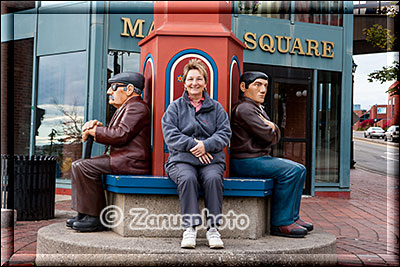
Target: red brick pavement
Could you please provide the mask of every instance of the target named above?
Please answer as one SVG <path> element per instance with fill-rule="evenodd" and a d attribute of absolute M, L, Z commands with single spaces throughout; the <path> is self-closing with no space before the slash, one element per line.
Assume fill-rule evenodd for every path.
<path fill-rule="evenodd" d="M 301 213 L 302 217 L 313 222 L 316 228 L 321 229 L 336 235 L 337 239 L 337 252 L 339 265 L 344 266 L 399 266 L 399 208 L 398 204 L 399 198 L 399 193 L 398 188 L 399 182 L 398 178 L 384 176 L 358 169 L 351 171 L 351 199 L 346 199 L 323 197 L 304 198 L 302 202 Z"/>
<path fill-rule="evenodd" d="M 303 219 L 312 221 L 316 227 L 337 236 L 337 246 L 338 262 L 340 266 L 399 266 L 399 223 L 398 219 L 399 211 L 398 200 L 399 202 L 398 178 L 388 177 L 361 170 L 351 170 L 351 199 L 345 199 L 326 197 L 307 197 L 302 199 L 301 215 Z M 26 221 L 18 221 L 14 229 L 1 229 L 1 244 L 2 248 L 1 257 L 1 266 L 32 266 L 35 261 L 37 232 L 39 228 L 56 222 L 65 221 L 65 218 L 54 218 L 56 219 L 32 222 Z M 70 201 L 56 202 L 56 210 L 70 210 Z M 15 251 L 8 262 L 10 251 Z"/>

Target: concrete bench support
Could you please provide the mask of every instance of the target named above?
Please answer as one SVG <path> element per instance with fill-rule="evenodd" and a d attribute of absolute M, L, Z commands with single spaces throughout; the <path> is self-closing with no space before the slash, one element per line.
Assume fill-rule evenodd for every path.
<path fill-rule="evenodd" d="M 175 184 L 168 177 L 156 176 L 129 176 L 107 175 L 105 181 L 107 191 L 107 200 L 109 205 L 115 205 L 114 211 L 118 209 L 113 231 L 124 237 L 181 237 L 183 229 L 180 222 L 180 206 Z M 269 233 L 270 197 L 273 184 L 272 179 L 230 178 L 224 179 L 223 224 L 220 228 L 224 238 L 257 239 Z M 204 200 L 200 196 L 200 210 L 204 210 Z M 199 237 L 204 237 L 206 230 L 197 232 Z"/>

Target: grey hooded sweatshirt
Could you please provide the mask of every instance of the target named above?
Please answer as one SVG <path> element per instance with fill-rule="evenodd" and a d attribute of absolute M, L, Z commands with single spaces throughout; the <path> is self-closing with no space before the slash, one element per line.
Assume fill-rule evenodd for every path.
<path fill-rule="evenodd" d="M 195 107 L 191 104 L 186 91 L 182 94 L 184 95 L 171 103 L 168 107 L 162 118 L 162 129 L 164 138 L 169 150 L 169 157 L 165 167 L 168 168 L 170 164 L 179 162 L 184 163 L 188 163 L 197 166 L 204 165 L 189 150 L 198 144 L 193 138 L 203 141 L 206 152 L 210 153 L 213 157 L 212 163 L 221 163 L 225 164 L 225 155 L 222 149 L 228 145 L 232 133 L 231 131 L 229 118 L 227 114 L 220 103 L 210 98 L 208 93 L 204 91 L 203 95 L 205 99 L 199 111 L 195 112 Z"/>

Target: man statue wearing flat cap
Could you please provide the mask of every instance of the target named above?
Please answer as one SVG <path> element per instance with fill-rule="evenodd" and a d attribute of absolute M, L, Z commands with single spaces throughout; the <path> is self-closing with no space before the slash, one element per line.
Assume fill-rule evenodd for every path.
<path fill-rule="evenodd" d="M 313 230 L 313 225 L 300 219 L 299 212 L 302 193 L 306 175 L 306 168 L 301 164 L 287 159 L 274 157 L 270 156 L 271 146 L 279 142 L 280 136 L 280 131 L 277 125 L 271 121 L 264 110 L 262 105 L 267 92 L 268 82 L 268 77 L 264 72 L 246 72 L 240 77 L 239 84 L 239 91 L 241 98 L 238 104 L 232 109 L 231 126 L 232 131 L 230 160 L 231 172 L 231 176 L 239 176 L 263 178 L 272 178 L 274 182 L 272 201 L 271 220 L 271 234 L 288 237 L 304 237 L 308 232 Z"/>
<path fill-rule="evenodd" d="M 106 145 L 106 153 L 100 156 L 78 160 L 72 163 L 71 169 L 72 173 L 72 208 L 78 212 L 77 216 L 67 220 L 66 225 L 77 231 L 88 232 L 107 230 L 102 224 L 100 218 L 101 211 L 105 208 L 106 204 L 101 175 L 106 174 L 150 174 L 149 157 L 150 137 L 150 124 L 149 109 L 146 103 L 142 100 L 141 95 L 144 85 L 144 78 L 142 74 L 131 72 L 125 72 L 115 75 L 107 81 L 112 85 L 108 88 L 109 103 L 117 108 L 107 128 L 101 122 L 94 120 L 84 123 L 82 139 L 84 143 L 89 135 L 94 137 L 94 141 Z"/>

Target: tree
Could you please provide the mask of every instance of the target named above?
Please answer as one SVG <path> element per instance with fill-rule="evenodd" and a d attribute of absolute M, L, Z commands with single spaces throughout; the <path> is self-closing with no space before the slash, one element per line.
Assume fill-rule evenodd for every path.
<path fill-rule="evenodd" d="M 58 103 L 57 99 L 53 97 L 52 101 L 56 106 L 59 112 L 60 112 L 65 116 L 60 122 L 62 126 L 63 131 L 59 133 L 57 131 L 57 135 L 62 137 L 58 139 L 59 142 L 64 143 L 72 143 L 77 144 L 81 143 L 83 122 L 83 118 L 80 115 L 77 109 L 78 104 L 76 98 L 75 100 L 72 106 L 73 106 L 72 110 L 70 109 L 66 109 L 65 106 Z"/>
<path fill-rule="evenodd" d="M 370 43 L 374 47 L 386 48 L 388 51 L 392 51 L 398 41 L 396 36 L 392 34 L 390 30 L 383 28 L 383 25 L 376 24 L 368 28 L 364 28 L 363 33 L 366 37 L 366 41 Z M 396 81 L 399 74 L 399 61 L 394 61 L 392 66 L 385 66 L 380 70 L 376 70 L 368 75 L 368 82 L 379 81 L 381 84 L 388 81 Z M 396 1 L 389 6 L 385 7 L 381 10 L 379 12 L 388 16 L 395 19 L 395 26 L 397 21 L 398 15 L 398 2 Z M 400 95 L 399 85 L 396 86 L 385 91 L 391 95 Z"/>
<path fill-rule="evenodd" d="M 366 129 L 374 125 L 374 120 L 372 119 L 367 119 L 365 120 L 360 123 L 360 126 L 362 129 Z"/>
<path fill-rule="evenodd" d="M 393 65 L 394 66 L 385 67 L 385 66 L 380 70 L 375 71 L 367 75 L 369 76 L 368 80 L 369 82 L 373 82 L 374 80 L 382 82 L 381 83 L 381 84 L 388 81 L 393 81 L 397 80 L 399 73 L 399 62 L 394 60 Z M 399 95 L 399 84 L 397 84 L 397 85 L 391 88 L 386 91 L 388 93 L 392 96 L 393 95 Z"/>

